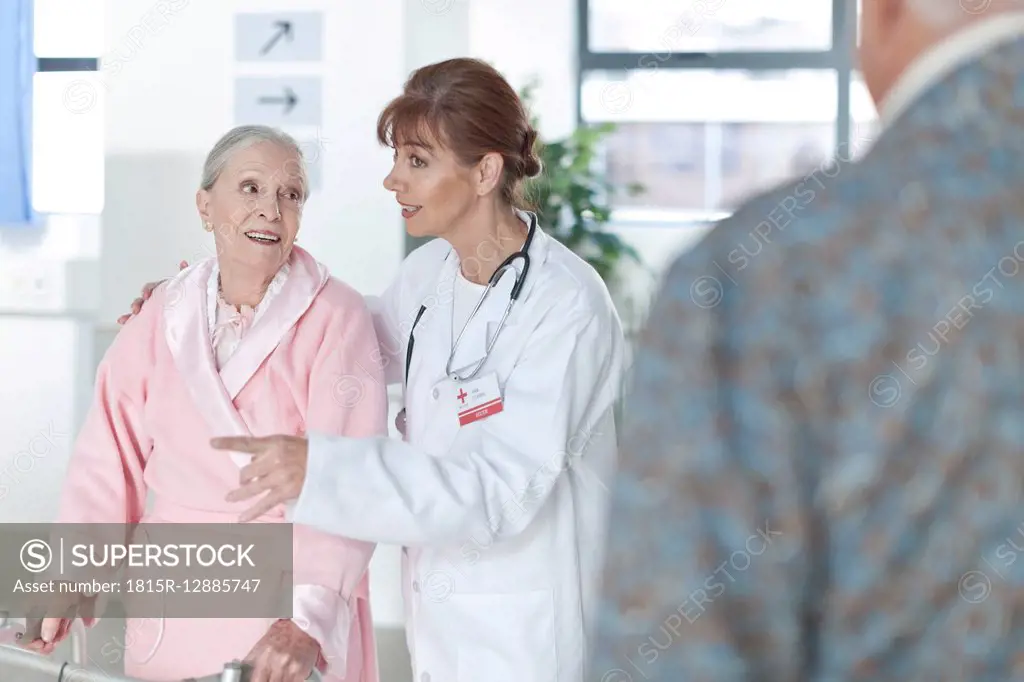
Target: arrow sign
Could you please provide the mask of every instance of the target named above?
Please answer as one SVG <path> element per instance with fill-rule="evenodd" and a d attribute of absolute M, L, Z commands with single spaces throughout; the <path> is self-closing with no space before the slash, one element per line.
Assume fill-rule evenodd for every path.
<path fill-rule="evenodd" d="M 234 93 L 235 121 L 239 123 L 278 126 L 321 126 L 323 92 L 321 76 L 290 75 L 286 76 L 245 76 L 236 78 Z"/>
<path fill-rule="evenodd" d="M 280 97 L 275 97 L 263 96 L 258 99 L 258 103 L 262 105 L 271 105 L 275 104 L 279 105 L 284 104 L 284 114 L 290 113 L 298 102 L 298 98 L 292 89 L 286 85 L 284 95 Z"/>
<path fill-rule="evenodd" d="M 286 38 L 289 43 L 293 40 L 293 24 L 289 21 L 275 21 L 274 23 L 276 30 L 274 34 L 271 38 L 260 50 L 260 56 L 266 56 L 270 51 L 282 38 Z"/>
<path fill-rule="evenodd" d="M 324 23 L 323 12 L 274 11 L 270 12 L 260 12 L 240 13 L 235 16 L 235 60 L 243 62 L 317 62 L 323 58 Z M 0 0 L 1 5 L 7 0 Z"/>

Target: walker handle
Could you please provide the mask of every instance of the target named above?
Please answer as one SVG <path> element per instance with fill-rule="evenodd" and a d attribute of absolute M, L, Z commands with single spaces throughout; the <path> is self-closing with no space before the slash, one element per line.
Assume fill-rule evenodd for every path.
<path fill-rule="evenodd" d="M 76 682 L 144 682 L 136 679 L 111 674 L 100 670 L 90 670 L 84 667 L 86 657 L 85 628 L 77 618 L 79 627 L 71 629 L 72 662 L 63 663 L 57 660 L 27 650 L 17 645 L 0 641 L 0 667 L 11 666 L 59 678 L 70 679 Z M 248 682 L 251 672 L 250 665 L 236 660 L 226 664 L 221 672 L 200 678 L 190 678 L 181 682 Z M 0 634 L 7 632 L 13 641 L 20 641 L 24 632 L 22 627 L 4 611 L 0 611 Z M 314 668 L 307 678 L 307 682 L 322 682 L 322 677 L 319 671 Z"/>
<path fill-rule="evenodd" d="M 15 645 L 38 638 L 42 622 L 41 618 L 16 618 L 12 619 L 7 611 L 0 611 L 0 644 Z M 84 666 L 87 658 L 87 630 L 81 618 L 74 618 L 71 623 L 69 634 L 71 649 L 71 662 L 78 666 Z"/>
<path fill-rule="evenodd" d="M 248 682 L 251 674 L 251 665 L 237 660 L 225 664 L 221 673 L 199 678 L 190 678 L 180 682 Z M 314 668 L 307 678 L 307 682 L 322 682 L 322 677 L 319 671 Z"/>

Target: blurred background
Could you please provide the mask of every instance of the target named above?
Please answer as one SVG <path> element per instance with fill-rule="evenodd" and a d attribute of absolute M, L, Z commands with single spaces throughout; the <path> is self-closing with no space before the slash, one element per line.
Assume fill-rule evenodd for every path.
<path fill-rule="evenodd" d="M 221 134 L 238 123 L 265 123 L 282 127 L 303 142 L 314 191 L 305 212 L 300 241 L 342 279 L 368 294 L 382 291 L 415 241 L 407 239 L 394 199 L 381 185 L 392 156 L 375 142 L 376 115 L 416 67 L 453 56 L 481 57 L 500 69 L 527 98 L 541 134 L 550 175 L 534 187 L 543 225 L 591 260 L 608 282 L 630 335 L 642 324 L 651 293 L 666 265 L 746 197 L 790 177 L 821 173 L 830 159 L 850 160 L 872 143 L 876 113 L 854 65 L 858 3 L 853 0 L 380 0 L 4 0 L 0 15 L 0 484 L 0 522 L 48 521 L 54 512 L 69 449 L 90 401 L 96 366 L 118 329 L 116 321 L 147 282 L 174 274 L 178 262 L 213 256 L 212 236 L 203 231 L 193 203 L 204 155 Z M 372 568 L 373 609 L 380 629 L 383 682 L 405 682 L 409 675 L 403 646 L 398 548 L 382 547 Z M 106 622 L 89 643 L 94 652 L 118 633 Z M 108 657 L 93 664 L 117 667 Z"/>

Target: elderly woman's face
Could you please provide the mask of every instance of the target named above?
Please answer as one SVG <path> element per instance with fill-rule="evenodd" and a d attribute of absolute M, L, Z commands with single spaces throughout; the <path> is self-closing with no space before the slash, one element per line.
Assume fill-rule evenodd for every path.
<path fill-rule="evenodd" d="M 262 270 L 268 275 L 274 274 L 289 257 L 299 228 L 304 197 L 300 171 L 300 159 L 296 153 L 271 142 L 261 142 L 247 147 L 235 153 L 225 166 L 213 187 L 209 191 L 199 190 L 197 204 L 203 220 L 213 224 L 218 256 Z"/>

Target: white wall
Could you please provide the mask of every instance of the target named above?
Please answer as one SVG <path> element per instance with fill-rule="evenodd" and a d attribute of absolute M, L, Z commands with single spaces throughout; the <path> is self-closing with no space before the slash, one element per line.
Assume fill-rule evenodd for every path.
<path fill-rule="evenodd" d="M 540 131 L 542 138 L 554 138 L 569 135 L 576 123 L 576 0 L 517 0 L 514 4 L 506 0 L 470 0 L 470 55 L 486 60 L 500 70 L 517 90 L 536 76 L 540 80 L 535 99 L 535 113 L 540 117 Z"/>

